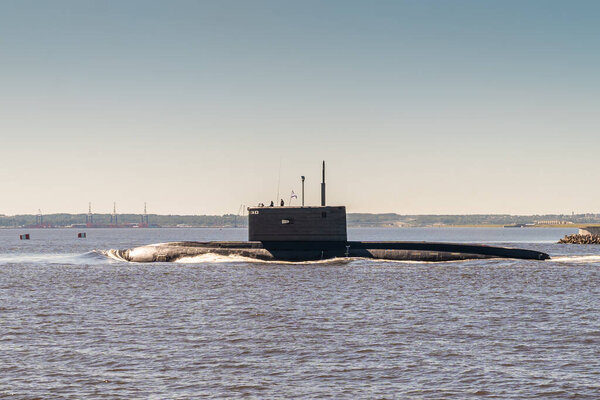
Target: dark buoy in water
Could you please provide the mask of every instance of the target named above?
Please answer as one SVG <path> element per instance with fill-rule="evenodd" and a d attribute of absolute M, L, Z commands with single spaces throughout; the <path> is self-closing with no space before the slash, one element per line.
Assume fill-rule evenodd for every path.
<path fill-rule="evenodd" d="M 23 234 L 21 235 L 20 236 L 20 240 L 30 240 L 30 234 Z"/>
<path fill-rule="evenodd" d="M 77 237 L 80 238 L 86 238 L 86 234 L 85 232 L 81 232 L 79 233 L 78 233 Z"/>

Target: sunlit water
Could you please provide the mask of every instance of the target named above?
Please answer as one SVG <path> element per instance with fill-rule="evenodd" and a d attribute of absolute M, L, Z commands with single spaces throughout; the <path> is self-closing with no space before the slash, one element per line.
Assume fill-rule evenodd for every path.
<path fill-rule="evenodd" d="M 555 241 L 574 230 L 546 229 L 353 229 L 348 233 L 353 240 L 419 240 L 482 243 L 527 248 L 550 253 L 552 261 L 489 260 L 443 263 L 408 263 L 355 259 L 293 264 L 208 255 L 170 263 L 136 264 L 107 258 L 103 251 L 160 242 L 186 240 L 245 240 L 245 229 L 87 229 L 87 239 L 77 239 L 77 230 L 0 230 L 0 398 L 154 398 L 247 397 L 260 398 L 579 398 L 600 399 L 600 246 L 560 245 Z M 30 241 L 19 241 L 19 233 L 31 233 Z"/>

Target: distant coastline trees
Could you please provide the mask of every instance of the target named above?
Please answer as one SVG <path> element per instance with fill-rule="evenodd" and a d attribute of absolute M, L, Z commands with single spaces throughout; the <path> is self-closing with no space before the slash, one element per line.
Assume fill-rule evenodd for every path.
<path fill-rule="evenodd" d="M 575 224 L 600 224 L 600 214 L 554 215 L 539 215 L 519 216 L 499 214 L 455 215 L 403 215 L 391 213 L 378 214 L 358 213 L 348 213 L 347 218 L 348 227 L 400 227 L 457 226 L 530 224 L 538 221 L 556 221 L 571 222 Z M 247 227 L 247 217 L 232 214 L 220 215 L 160 215 L 150 214 L 148 218 L 150 226 L 167 227 Z M 66 227 L 75 226 L 82 227 L 86 222 L 86 214 L 75 214 L 59 213 L 43 215 L 44 224 L 48 224 L 53 227 Z M 36 215 L 21 215 L 9 216 L 0 214 L 0 228 L 36 226 Z M 119 224 L 136 224 L 140 222 L 140 214 L 119 214 Z M 100 225 L 109 225 L 111 221 L 111 214 L 94 214 L 94 223 Z"/>

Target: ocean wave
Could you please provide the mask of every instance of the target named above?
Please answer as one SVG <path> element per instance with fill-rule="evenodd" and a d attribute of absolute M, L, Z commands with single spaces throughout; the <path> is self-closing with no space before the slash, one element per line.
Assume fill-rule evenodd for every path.
<path fill-rule="evenodd" d="M 98 250 L 97 252 L 110 259 L 115 261 L 124 262 L 129 262 L 131 261 L 127 260 L 121 256 L 120 251 L 115 249 L 111 249 L 107 250 Z"/>
<path fill-rule="evenodd" d="M 188 264 L 203 263 L 248 263 L 271 264 L 325 264 L 332 263 L 349 262 L 357 258 L 334 258 L 321 260 L 305 261 L 294 261 L 272 260 L 265 260 L 237 255 L 224 255 L 212 253 L 205 253 L 205 254 L 194 256 L 182 257 L 173 262 L 178 263 L 184 263 Z"/>
<path fill-rule="evenodd" d="M 569 256 L 562 256 L 552 257 L 548 262 L 565 263 L 585 264 L 588 263 L 600 263 L 600 255 L 571 255 Z"/>
<path fill-rule="evenodd" d="M 33 253 L 11 254 L 0 254 L 0 265 L 13 264 L 55 265 L 76 265 L 97 264 L 105 262 L 107 260 L 100 251 L 90 251 L 82 254 L 64 253 Z"/>
<path fill-rule="evenodd" d="M 367 258 L 357 257 L 342 257 L 319 260 L 301 261 L 265 260 L 237 255 L 224 255 L 212 253 L 208 253 L 200 255 L 178 258 L 175 263 L 191 264 L 210 263 L 242 263 L 265 264 L 312 265 L 340 264 L 358 266 L 363 265 L 386 264 L 439 264 L 439 262 L 423 261 L 413 261 L 387 260 Z"/>
<path fill-rule="evenodd" d="M 212 253 L 207 253 L 199 255 L 193 256 L 188 256 L 182 257 L 174 261 L 176 263 L 197 264 L 198 263 L 226 263 L 255 262 L 260 263 L 264 261 L 258 259 L 236 255 L 223 255 Z"/>

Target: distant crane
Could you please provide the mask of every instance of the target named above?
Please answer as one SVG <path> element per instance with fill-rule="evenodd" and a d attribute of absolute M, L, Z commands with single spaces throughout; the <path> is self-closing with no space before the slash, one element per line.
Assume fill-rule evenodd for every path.
<path fill-rule="evenodd" d="M 111 224 L 117 225 L 118 223 L 118 219 L 116 211 L 116 202 L 114 202 L 113 205 L 113 212 L 111 216 Z M 114 218 L 114 222 L 113 224 L 113 220 Z"/>
<path fill-rule="evenodd" d="M 89 202 L 88 207 L 88 213 L 86 217 L 86 225 L 90 225 L 93 224 L 93 217 L 91 205 L 91 202 Z"/>
<path fill-rule="evenodd" d="M 144 211 L 142 215 L 141 216 L 141 222 L 139 226 L 142 227 L 147 227 L 149 226 L 148 221 L 147 209 L 147 205 L 145 201 L 144 204 Z"/>
<path fill-rule="evenodd" d="M 38 214 L 36 216 L 36 225 L 40 225 L 39 226 L 43 225 L 43 216 L 41 210 L 42 209 L 38 209 Z"/>

